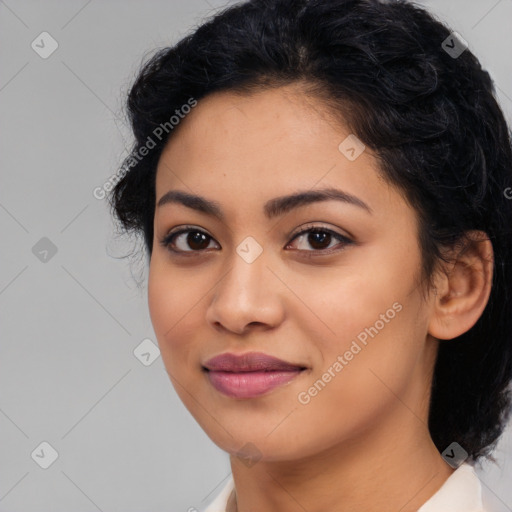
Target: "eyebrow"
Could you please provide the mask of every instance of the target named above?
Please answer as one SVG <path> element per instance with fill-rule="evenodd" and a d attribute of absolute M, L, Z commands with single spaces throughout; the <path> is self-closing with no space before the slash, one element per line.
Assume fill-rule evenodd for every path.
<path fill-rule="evenodd" d="M 339 201 L 362 208 L 371 214 L 372 210 L 364 201 L 353 195 L 343 191 L 333 188 L 322 188 L 324 189 L 302 191 L 289 195 L 281 196 L 270 200 L 265 203 L 264 208 L 265 216 L 269 219 L 280 216 L 296 208 L 318 202 L 333 200 Z M 195 210 L 215 217 L 225 222 L 225 216 L 219 203 L 201 196 L 177 190 L 170 190 L 161 197 L 157 203 L 157 207 L 172 203 L 178 203 Z"/>

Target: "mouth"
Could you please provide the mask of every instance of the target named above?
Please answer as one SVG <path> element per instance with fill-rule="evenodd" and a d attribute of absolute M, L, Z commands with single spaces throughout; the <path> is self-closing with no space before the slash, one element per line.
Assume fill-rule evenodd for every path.
<path fill-rule="evenodd" d="M 203 370 L 207 375 L 209 382 L 216 390 L 225 395 L 234 398 L 254 398 L 268 393 L 274 389 L 290 382 L 308 369 L 306 366 L 287 362 L 263 353 L 249 353 L 240 355 L 225 353 L 208 360 L 203 366 Z"/>

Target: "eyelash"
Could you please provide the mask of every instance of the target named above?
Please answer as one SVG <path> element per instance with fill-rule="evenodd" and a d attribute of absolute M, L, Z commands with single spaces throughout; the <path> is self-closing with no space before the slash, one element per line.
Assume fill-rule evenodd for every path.
<path fill-rule="evenodd" d="M 327 233 L 336 239 L 342 244 L 341 248 L 333 250 L 333 246 L 327 249 L 314 250 L 298 250 L 299 252 L 306 253 L 304 256 L 308 257 L 325 256 L 343 250 L 346 246 L 354 243 L 351 239 L 332 230 L 324 227 L 316 225 L 317 226 L 309 226 L 293 235 L 287 246 L 302 235 L 309 233 Z M 197 253 L 206 252 L 206 249 L 185 251 L 173 249 L 171 246 L 175 238 L 181 234 L 193 232 L 198 233 L 202 233 L 212 240 L 215 240 L 204 231 L 193 226 L 185 226 L 177 231 L 168 233 L 160 242 L 163 247 L 175 254 L 186 257 L 196 255 Z"/>

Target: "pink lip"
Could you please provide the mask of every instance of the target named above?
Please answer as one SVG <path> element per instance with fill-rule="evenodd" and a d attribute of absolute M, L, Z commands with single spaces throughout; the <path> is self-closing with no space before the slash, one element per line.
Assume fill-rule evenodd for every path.
<path fill-rule="evenodd" d="M 300 374 L 306 367 L 290 363 L 262 353 L 248 353 L 240 355 L 225 353 L 208 360 L 204 365 L 210 382 L 218 391 L 228 396 L 236 398 L 253 398 L 264 394 L 290 381 Z"/>

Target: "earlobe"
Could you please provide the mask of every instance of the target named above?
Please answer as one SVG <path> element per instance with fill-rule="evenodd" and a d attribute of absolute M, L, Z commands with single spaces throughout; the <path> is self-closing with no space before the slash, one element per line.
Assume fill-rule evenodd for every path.
<path fill-rule="evenodd" d="M 452 261 L 437 275 L 435 286 L 436 292 L 432 297 L 432 310 L 428 333 L 438 339 L 450 340 L 457 337 L 471 329 L 476 323 L 482 314 L 488 302 L 492 286 L 493 270 L 493 250 L 491 241 L 486 233 L 479 231 L 472 231 L 467 233 L 468 239 L 463 249 L 451 254 Z"/>

